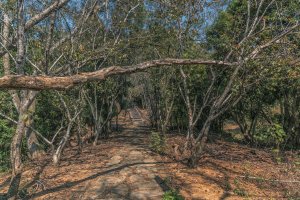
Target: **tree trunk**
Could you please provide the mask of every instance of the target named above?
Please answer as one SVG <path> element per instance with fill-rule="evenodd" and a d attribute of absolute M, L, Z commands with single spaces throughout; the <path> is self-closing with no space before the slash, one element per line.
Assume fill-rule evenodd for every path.
<path fill-rule="evenodd" d="M 53 161 L 55 165 L 58 165 L 59 162 L 63 151 L 66 144 L 69 138 L 70 138 L 72 126 L 73 124 L 73 122 L 70 122 L 68 125 L 66 134 L 65 135 L 60 142 L 58 147 L 56 151 L 53 155 Z"/>
<path fill-rule="evenodd" d="M 186 138 L 186 140 L 184 146 L 184 155 L 188 150 L 193 149 L 194 143 L 194 126 L 189 122 L 188 132 Z"/>
<path fill-rule="evenodd" d="M 199 140 L 197 137 L 196 143 L 194 146 L 192 153 L 188 161 L 188 166 L 192 168 L 196 167 L 198 164 L 200 158 L 202 154 L 205 147 L 205 145 L 207 141 L 209 130 L 210 130 L 211 122 L 210 120 L 207 120 L 205 124 L 203 126 L 200 132 L 201 140 L 199 136 Z"/>
<path fill-rule="evenodd" d="M 98 141 L 99 135 L 100 135 L 102 131 L 102 127 L 100 125 L 100 128 L 97 124 L 95 127 L 95 136 L 93 144 L 93 146 L 96 146 Z"/>
<path fill-rule="evenodd" d="M 22 111 L 19 114 L 18 124 L 16 130 L 16 132 L 12 140 L 10 154 L 11 163 L 12 171 L 12 176 L 10 186 L 7 195 L 8 199 L 16 199 L 17 197 L 19 187 L 21 178 L 22 168 L 23 168 L 21 156 L 21 146 L 23 134 L 25 131 L 25 114 L 24 116 Z"/>

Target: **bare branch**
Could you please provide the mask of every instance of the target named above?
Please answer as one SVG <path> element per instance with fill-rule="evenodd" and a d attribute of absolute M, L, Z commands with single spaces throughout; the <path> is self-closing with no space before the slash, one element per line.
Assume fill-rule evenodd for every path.
<path fill-rule="evenodd" d="M 294 30 L 300 27 L 300 23 L 298 21 L 297 23 L 284 31 L 279 35 L 275 37 L 271 40 L 255 48 L 245 60 L 254 59 L 261 51 L 262 50 L 272 45 L 278 41 L 282 38 L 290 33 Z"/>
<path fill-rule="evenodd" d="M 52 13 L 57 10 L 58 10 L 68 3 L 71 0 L 57 0 L 50 6 L 38 14 L 33 17 L 28 21 L 26 23 L 24 29 L 25 27 L 25 31 L 29 30 L 31 28 L 47 17 Z"/>

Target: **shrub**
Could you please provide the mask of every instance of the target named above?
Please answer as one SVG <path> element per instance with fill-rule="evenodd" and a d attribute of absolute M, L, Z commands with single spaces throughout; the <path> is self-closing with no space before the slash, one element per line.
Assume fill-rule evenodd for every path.
<path fill-rule="evenodd" d="M 165 141 L 166 139 L 164 135 L 163 137 L 160 133 L 156 132 L 152 132 L 150 136 L 150 148 L 155 152 L 160 153 L 164 153 L 165 149 Z"/>
<path fill-rule="evenodd" d="M 275 123 L 271 125 L 265 125 L 260 127 L 254 137 L 256 142 L 259 144 L 270 145 L 276 146 L 276 148 L 279 148 L 280 145 L 283 144 L 287 137 L 287 135 L 284 130 L 282 126 L 279 124 Z"/>
<path fill-rule="evenodd" d="M 184 200 L 184 198 L 180 195 L 178 191 L 174 190 L 170 190 L 166 192 L 165 192 L 163 196 L 163 200 Z"/>
<path fill-rule="evenodd" d="M 234 184 L 236 187 L 233 191 L 233 193 L 239 196 L 244 197 L 248 196 L 248 195 L 245 189 L 244 189 L 240 187 L 240 183 L 238 179 L 234 179 Z"/>
<path fill-rule="evenodd" d="M 248 196 L 246 191 L 244 189 L 240 188 L 237 188 L 233 190 L 233 193 L 239 196 L 244 197 Z"/>
<path fill-rule="evenodd" d="M 15 128 L 11 128 L 12 126 L 5 120 L 0 119 L 0 150 L 1 148 L 0 155 L 0 171 L 4 171 L 8 169 L 10 165 L 9 159 L 10 147 L 10 143 L 13 135 L 14 129 Z"/>
<path fill-rule="evenodd" d="M 15 133 L 15 128 L 14 124 L 11 123 L 6 120 L 0 119 L 0 172 L 7 171 L 9 168 L 10 170 L 10 147 L 14 133 Z M 22 158 L 24 160 L 28 159 L 27 155 L 28 151 L 27 147 L 26 146 L 26 140 L 22 140 L 21 148 Z"/>

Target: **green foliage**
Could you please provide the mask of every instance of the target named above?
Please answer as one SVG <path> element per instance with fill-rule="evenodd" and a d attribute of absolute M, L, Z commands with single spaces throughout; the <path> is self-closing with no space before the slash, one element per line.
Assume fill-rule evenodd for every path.
<path fill-rule="evenodd" d="M 58 96 L 53 92 L 45 91 L 40 93 L 37 99 L 37 103 L 34 115 L 34 127 L 41 133 L 45 136 L 51 138 L 51 137 L 61 125 L 63 118 L 63 114 L 64 110 L 59 107 L 61 107 L 61 103 Z"/>
<path fill-rule="evenodd" d="M 234 194 L 235 194 L 242 197 L 246 197 L 247 196 L 247 192 L 243 189 L 239 188 L 237 188 L 233 190 Z"/>
<path fill-rule="evenodd" d="M 0 155 L 0 171 L 4 171 L 8 169 L 10 165 L 9 161 L 10 143 L 11 140 L 13 136 L 14 130 L 13 126 L 6 120 L 4 120 L 0 119 L 0 150 L 1 148 Z"/>
<path fill-rule="evenodd" d="M 247 197 L 248 195 L 245 189 L 244 189 L 240 187 L 240 183 L 238 179 L 234 179 L 234 185 L 237 187 L 233 190 L 234 194 L 235 194 L 242 197 Z"/>
<path fill-rule="evenodd" d="M 163 198 L 163 200 L 183 200 L 184 198 L 182 197 L 177 189 L 174 189 L 171 187 L 172 183 L 172 177 L 167 177 L 163 180 L 163 184 L 169 187 L 170 189 L 164 193 Z"/>
<path fill-rule="evenodd" d="M 258 144 L 272 145 L 276 145 L 276 147 L 279 147 L 286 139 L 287 135 L 284 130 L 282 126 L 283 125 L 277 124 L 279 123 L 275 123 L 271 125 L 264 125 L 258 128 L 258 130 L 254 136 L 255 139 Z"/>
<path fill-rule="evenodd" d="M 174 190 L 170 190 L 166 192 L 165 192 L 163 196 L 163 200 L 184 200 L 184 198 L 180 195 L 178 191 Z"/>
<path fill-rule="evenodd" d="M 165 136 L 164 136 L 161 134 L 157 132 L 152 132 L 150 136 L 150 148 L 155 152 L 160 153 L 164 153 L 165 151 L 165 144 L 166 140 Z"/>
<path fill-rule="evenodd" d="M 9 169 L 10 165 L 9 159 L 10 149 L 10 145 L 15 129 L 15 124 L 4 118 L 0 116 L 0 171 L 5 171 Z M 13 119 L 16 119 L 15 114 L 15 110 L 8 92 L 2 91 L 0 91 L 0 112 L 4 114 Z"/>

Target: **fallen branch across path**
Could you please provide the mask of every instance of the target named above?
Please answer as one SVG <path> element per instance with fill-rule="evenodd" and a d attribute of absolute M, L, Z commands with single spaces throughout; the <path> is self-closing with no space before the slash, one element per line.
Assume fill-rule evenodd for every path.
<path fill-rule="evenodd" d="M 231 63 L 220 61 L 209 60 L 193 59 L 163 59 L 159 60 L 153 60 L 130 66 L 113 66 L 96 71 L 92 72 L 82 73 L 74 75 L 68 76 L 59 77 L 53 76 L 38 76 L 16 75 L 7 75 L 0 78 L 0 88 L 13 89 L 20 89 L 43 90 L 55 89 L 58 90 L 65 90 L 80 84 L 96 81 L 102 81 L 111 76 L 117 75 L 128 74 L 139 72 L 155 67 L 177 65 L 197 65 L 195 64 L 212 65 L 233 66 L 237 63 Z"/>

